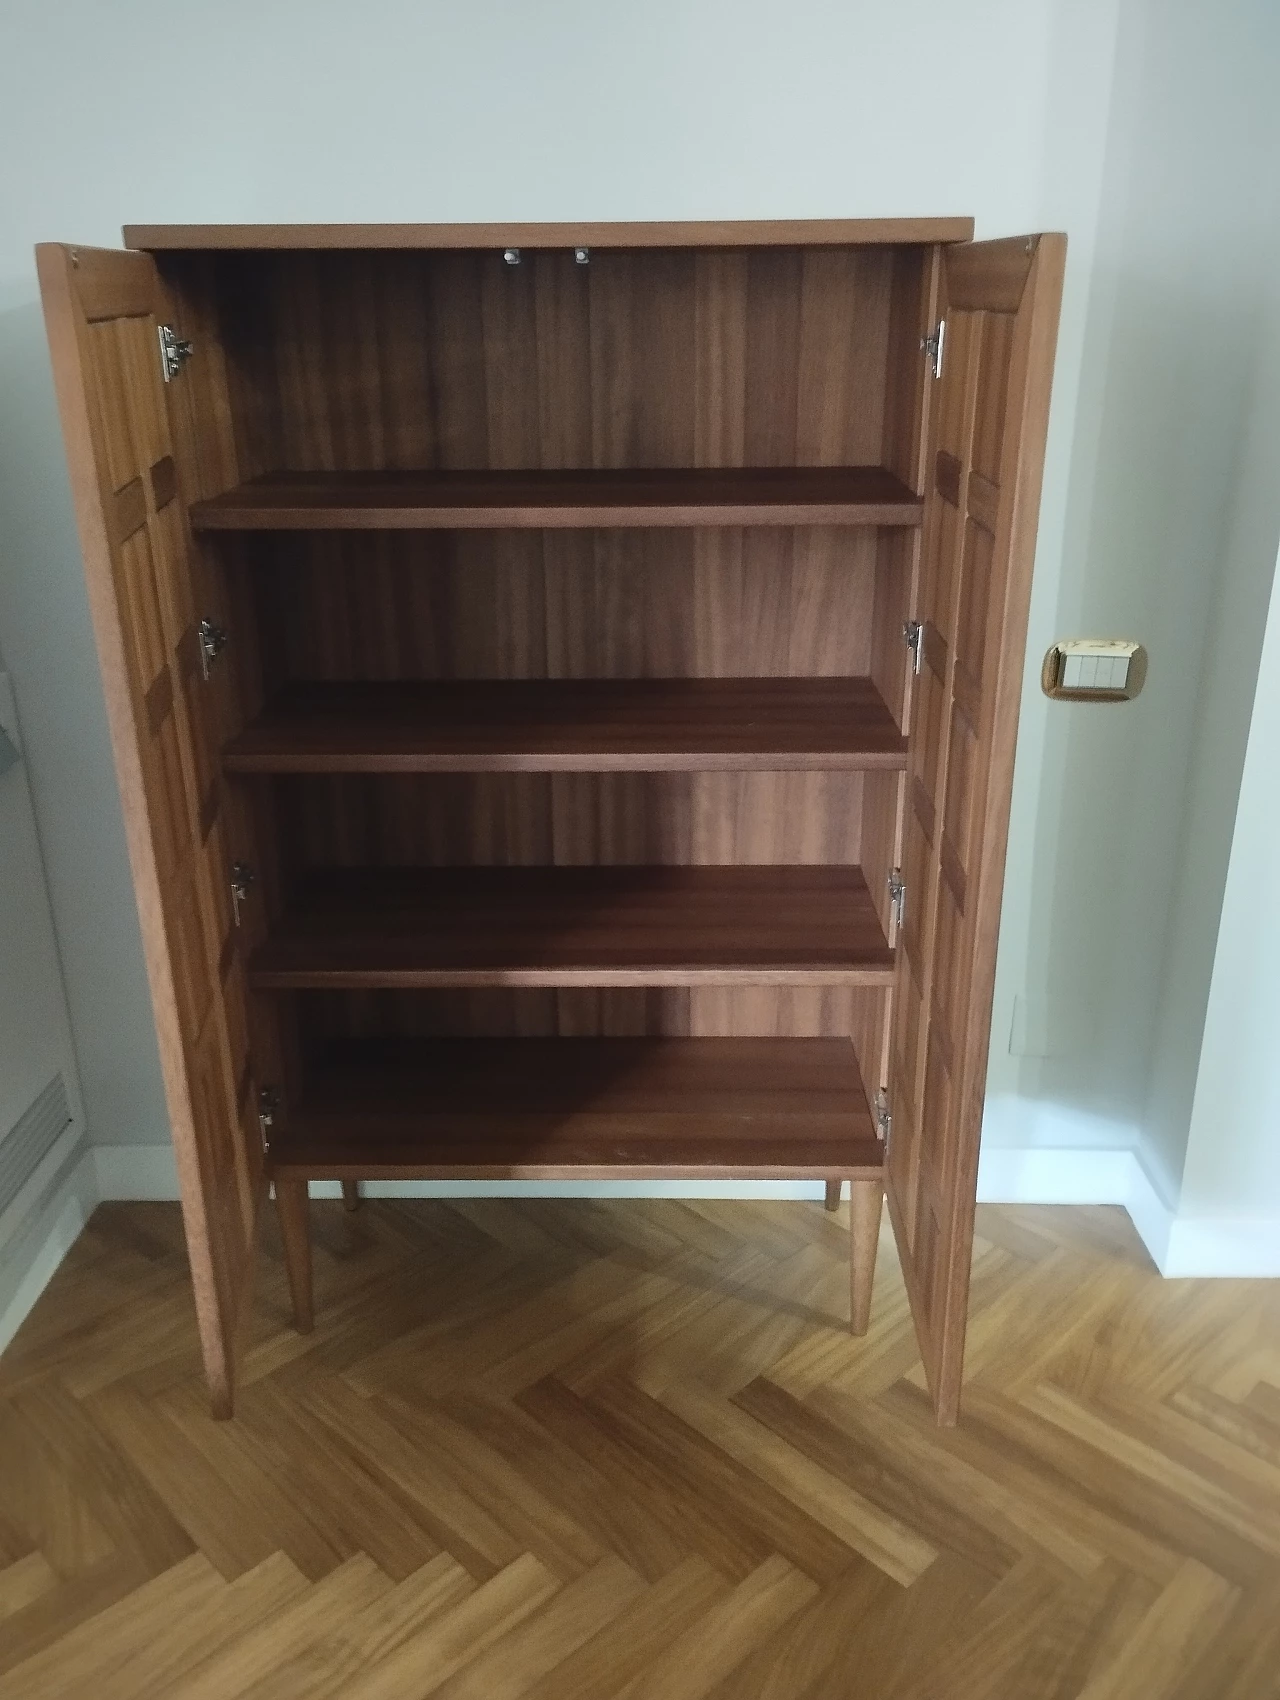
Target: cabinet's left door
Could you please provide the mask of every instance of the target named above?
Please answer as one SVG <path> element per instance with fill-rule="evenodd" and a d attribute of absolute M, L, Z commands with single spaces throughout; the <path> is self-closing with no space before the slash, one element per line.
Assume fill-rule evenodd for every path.
<path fill-rule="evenodd" d="M 243 981 L 235 948 L 226 833 L 215 761 L 216 740 L 201 693 L 201 610 L 195 603 L 189 535 L 174 459 L 160 351 L 161 283 L 150 255 L 48 244 L 37 250 L 42 295 L 140 918 L 179 1179 L 202 1350 L 215 1413 L 230 1414 L 239 1328 L 248 1302 L 263 1181 L 262 1149 L 247 1052 Z"/>

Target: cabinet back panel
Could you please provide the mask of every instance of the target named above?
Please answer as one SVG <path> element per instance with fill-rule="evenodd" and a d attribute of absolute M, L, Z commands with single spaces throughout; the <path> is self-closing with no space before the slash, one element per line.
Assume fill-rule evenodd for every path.
<path fill-rule="evenodd" d="M 655 677 L 866 674 L 870 671 L 877 534 L 854 528 L 761 528 L 576 532 L 280 533 L 254 541 L 250 571 L 257 587 L 264 654 L 271 659 L 267 687 L 290 680 L 578 677 Z"/>
<path fill-rule="evenodd" d="M 169 266 L 194 292 L 214 277 L 240 458 L 244 467 L 305 469 L 470 468 L 864 464 L 883 460 L 892 296 L 910 290 L 919 252 L 874 248 L 596 252 L 585 266 L 563 251 L 527 253 L 512 267 L 497 252 L 259 253 L 176 259 Z"/>
<path fill-rule="evenodd" d="M 383 1035 L 512 1037 L 668 1036 L 733 1037 L 847 1036 L 856 1027 L 859 1005 L 871 996 L 882 1002 L 883 993 L 836 988 L 725 987 L 684 989 L 676 988 L 493 988 L 434 991 L 309 992 L 294 995 L 304 1048 L 322 1047 L 329 1038 Z"/>
<path fill-rule="evenodd" d="M 178 292 L 217 325 L 239 471 L 410 468 L 885 464 L 907 472 L 920 360 L 916 326 L 930 249 L 596 252 L 585 267 L 564 252 L 528 253 L 512 268 L 495 252 L 172 255 L 165 266 Z M 219 542 L 255 616 L 266 696 L 292 680 L 869 674 L 887 559 L 874 531 L 851 528 L 662 531 L 280 534 Z M 297 778 L 273 784 L 283 869 L 338 863 L 858 862 L 865 778 L 854 772 Z M 851 1032 L 880 994 L 763 987 L 701 990 L 331 995 L 335 1031 L 783 1034 Z M 306 1032 L 324 1001 L 298 997 Z"/>
<path fill-rule="evenodd" d="M 288 868 L 343 866 L 830 863 L 858 863 L 864 775 L 856 772 L 611 773 L 293 776 L 274 780 L 281 853 Z"/>

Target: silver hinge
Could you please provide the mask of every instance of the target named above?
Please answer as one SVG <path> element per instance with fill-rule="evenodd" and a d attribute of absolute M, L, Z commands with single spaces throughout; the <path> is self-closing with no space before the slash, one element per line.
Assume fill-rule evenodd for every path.
<path fill-rule="evenodd" d="M 918 675 L 921 670 L 923 655 L 923 642 L 924 630 L 922 622 L 911 620 L 903 623 L 902 633 L 904 642 L 912 653 L 912 671 Z"/>
<path fill-rule="evenodd" d="M 509 266 L 513 267 L 519 265 L 521 261 L 521 252 L 519 248 L 509 247 L 503 250 L 503 258 L 505 263 Z"/>
<path fill-rule="evenodd" d="M 921 339 L 921 348 L 930 364 L 933 377 L 938 380 L 942 374 L 944 358 L 946 327 L 946 319 L 941 319 L 932 333 L 927 335 Z"/>
<path fill-rule="evenodd" d="M 904 923 L 906 886 L 899 869 L 895 868 L 888 873 L 887 881 L 896 927 L 901 929 Z"/>
<path fill-rule="evenodd" d="M 253 866 L 243 861 L 234 861 L 231 866 L 230 875 L 230 888 L 233 906 L 234 923 L 238 927 L 241 923 L 241 905 L 247 900 L 250 889 L 257 879 Z"/>
<path fill-rule="evenodd" d="M 268 1131 L 274 1123 L 274 1118 L 280 1107 L 281 1097 L 278 1087 L 268 1085 L 260 1089 L 258 1096 L 258 1120 L 265 1148 L 268 1140 Z"/>
<path fill-rule="evenodd" d="M 197 631 L 200 654 L 202 675 L 207 680 L 210 676 L 212 666 L 229 641 L 229 633 L 209 618 L 204 618 L 199 623 Z"/>
<path fill-rule="evenodd" d="M 874 1104 L 878 1136 L 884 1143 L 887 1155 L 891 1140 L 892 1128 L 892 1115 L 887 1091 L 882 1087 L 876 1094 Z"/>
<path fill-rule="evenodd" d="M 191 341 L 180 337 L 170 325 L 157 324 L 163 378 L 166 383 L 171 382 L 194 352 L 194 346 Z"/>

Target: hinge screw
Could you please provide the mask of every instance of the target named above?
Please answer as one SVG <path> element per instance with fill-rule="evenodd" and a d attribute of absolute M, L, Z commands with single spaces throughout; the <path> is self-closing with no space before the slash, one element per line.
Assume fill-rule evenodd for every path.
<path fill-rule="evenodd" d="M 880 1087 L 875 1096 L 875 1116 L 878 1136 L 884 1143 L 887 1155 L 890 1143 L 892 1130 L 892 1117 L 887 1091 Z"/>
<path fill-rule="evenodd" d="M 590 248 L 578 246 L 574 250 L 574 254 L 575 262 L 579 265 L 587 265 L 590 261 Z"/>
<path fill-rule="evenodd" d="M 942 375 L 946 329 L 946 322 L 944 318 L 938 322 L 934 331 L 921 339 L 921 348 L 930 362 L 933 377 L 938 380 Z"/>
<path fill-rule="evenodd" d="M 895 868 L 888 873 L 887 880 L 896 928 L 901 929 L 904 923 L 906 886 L 900 870 Z"/>
<path fill-rule="evenodd" d="M 269 1085 L 260 1089 L 258 1096 L 258 1119 L 264 1145 L 267 1143 L 268 1130 L 273 1126 L 275 1114 L 279 1111 L 281 1099 L 279 1089 L 274 1086 Z"/>
<path fill-rule="evenodd" d="M 158 324 L 157 328 L 163 377 L 166 383 L 171 382 L 194 351 L 194 345 L 190 340 L 179 337 L 172 327 L 166 324 Z"/>
<path fill-rule="evenodd" d="M 202 676 L 208 680 L 212 665 L 229 641 L 229 633 L 209 618 L 204 618 L 199 623 L 197 633 L 200 653 Z"/>
<path fill-rule="evenodd" d="M 241 906 L 247 899 L 251 886 L 255 883 L 256 873 L 251 864 L 243 861 L 234 861 L 231 866 L 230 885 L 234 922 L 237 927 L 241 925 Z"/>

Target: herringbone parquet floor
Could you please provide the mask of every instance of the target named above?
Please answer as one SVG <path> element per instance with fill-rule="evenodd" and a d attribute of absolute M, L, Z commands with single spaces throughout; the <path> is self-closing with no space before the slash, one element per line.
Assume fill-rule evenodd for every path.
<path fill-rule="evenodd" d="M 102 1700 L 616 1700 L 1271 1700 L 1280 1694 L 1280 1284 L 1160 1282 L 1119 1211 L 986 1209 L 980 1216 L 965 1418 L 950 1435 L 933 1429 L 890 1237 L 884 1236 L 870 1335 L 848 1336 L 845 1219 L 802 1204 L 482 1200 L 368 1204 L 355 1216 L 316 1204 L 318 1324 L 308 1340 L 290 1330 L 277 1248 L 268 1250 L 237 1420 L 215 1425 L 206 1414 L 175 1205 L 102 1207 L 0 1366 L 0 1695 Z"/>

